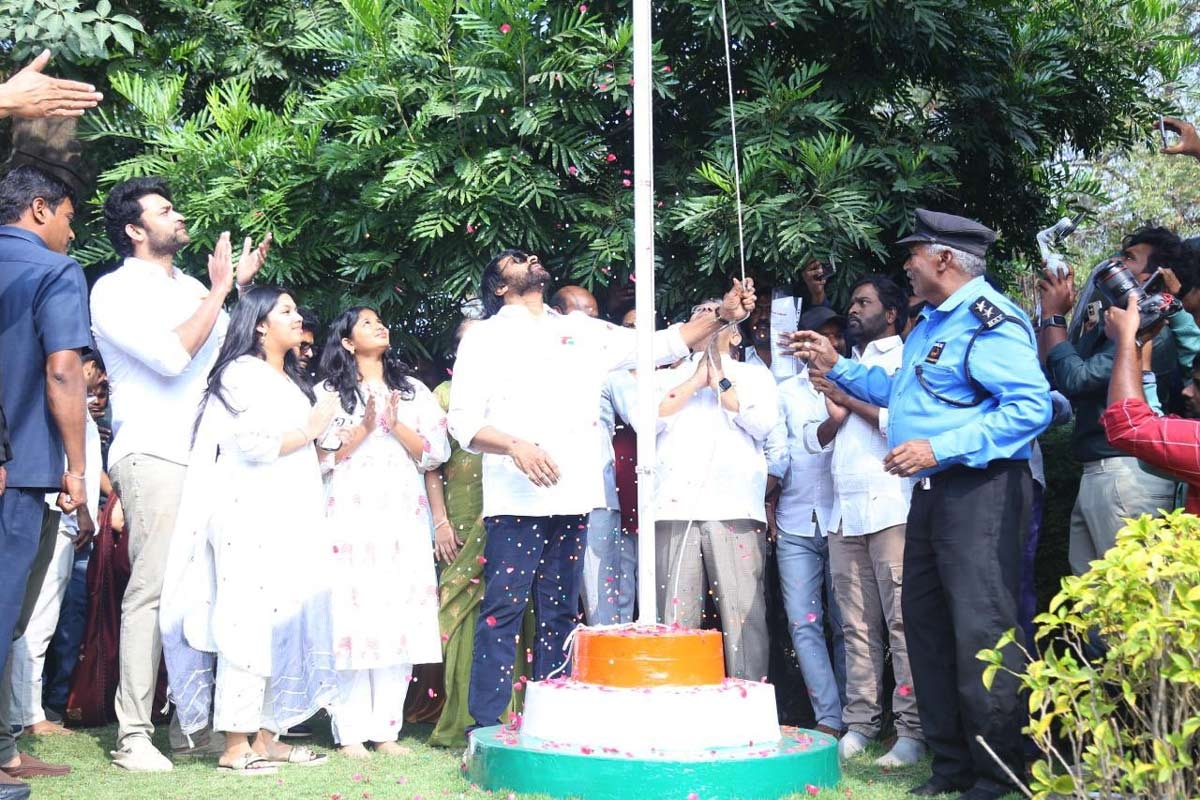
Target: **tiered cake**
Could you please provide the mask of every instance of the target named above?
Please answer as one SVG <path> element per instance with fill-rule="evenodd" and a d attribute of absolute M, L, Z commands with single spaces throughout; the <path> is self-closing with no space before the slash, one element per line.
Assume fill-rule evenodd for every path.
<path fill-rule="evenodd" d="M 577 629 L 572 677 L 528 684 L 522 733 L 531 737 L 598 750 L 611 749 L 634 754 L 666 753 L 703 758 L 709 749 L 772 744 L 780 740 L 774 688 L 771 684 L 725 678 L 721 634 L 716 631 L 699 631 L 662 627 L 625 627 L 613 629 Z"/>
<path fill-rule="evenodd" d="M 840 779 L 835 740 L 818 733 L 778 727 L 773 685 L 725 677 L 721 633 L 657 625 L 630 625 L 601 628 L 578 627 L 574 635 L 571 676 L 526 684 L 525 715 L 517 724 L 475 730 L 463 764 L 469 779 L 487 789 L 526 792 L 591 800 L 718 798 L 765 800 L 834 785 Z"/>

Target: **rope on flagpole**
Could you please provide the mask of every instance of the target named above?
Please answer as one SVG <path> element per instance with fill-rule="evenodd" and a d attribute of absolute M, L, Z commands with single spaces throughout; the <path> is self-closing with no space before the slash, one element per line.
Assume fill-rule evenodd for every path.
<path fill-rule="evenodd" d="M 725 0 L 720 0 L 727 81 L 732 147 L 732 154 L 735 188 L 736 211 L 738 232 L 738 251 L 741 281 L 744 283 L 746 279 L 743 214 L 742 205 L 738 142 L 737 137 L 730 40 L 727 9 Z"/>

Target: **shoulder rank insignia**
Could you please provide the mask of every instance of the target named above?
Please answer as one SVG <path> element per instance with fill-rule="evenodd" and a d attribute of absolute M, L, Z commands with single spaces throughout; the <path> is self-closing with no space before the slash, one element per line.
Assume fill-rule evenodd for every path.
<path fill-rule="evenodd" d="M 1007 318 L 1005 314 L 985 297 L 981 296 L 971 304 L 971 311 L 987 329 L 991 329 L 1004 322 Z"/>

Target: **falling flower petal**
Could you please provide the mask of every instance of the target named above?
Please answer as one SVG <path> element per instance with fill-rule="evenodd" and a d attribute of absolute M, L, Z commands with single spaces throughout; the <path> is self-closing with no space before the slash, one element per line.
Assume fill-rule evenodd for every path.
<path fill-rule="evenodd" d="M 511 30 L 511 26 L 507 23 L 503 23 L 499 29 L 502 34 L 508 34 Z"/>
<path fill-rule="evenodd" d="M 617 160 L 617 156 L 611 153 L 606 156 L 606 161 L 611 163 Z"/>
<path fill-rule="evenodd" d="M 486 616 L 485 623 L 490 627 L 494 627 L 497 623 L 497 619 L 492 615 Z"/>

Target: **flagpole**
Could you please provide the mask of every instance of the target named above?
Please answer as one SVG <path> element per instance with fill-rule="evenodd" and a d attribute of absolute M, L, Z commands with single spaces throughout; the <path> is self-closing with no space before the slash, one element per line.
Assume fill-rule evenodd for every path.
<path fill-rule="evenodd" d="M 655 561 L 655 514 L 656 432 L 658 405 L 655 387 L 653 344 L 655 325 L 653 144 L 652 111 L 652 0 L 633 0 L 633 94 L 635 295 L 637 350 L 637 405 L 635 413 L 639 421 L 637 445 L 638 593 L 639 623 L 657 622 L 656 566 Z"/>

